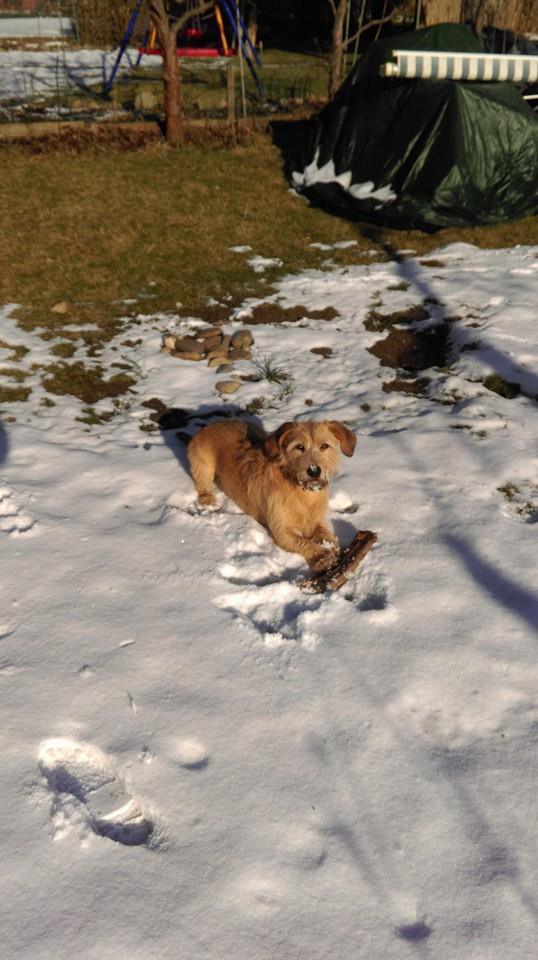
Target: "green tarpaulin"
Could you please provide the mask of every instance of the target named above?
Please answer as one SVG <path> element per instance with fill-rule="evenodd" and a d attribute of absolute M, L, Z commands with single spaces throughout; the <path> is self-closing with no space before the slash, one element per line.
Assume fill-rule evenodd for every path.
<path fill-rule="evenodd" d="M 403 228 L 431 228 L 497 223 L 538 212 L 538 118 L 512 83 L 476 83 L 447 80 L 387 79 L 379 77 L 379 65 L 391 59 L 392 48 L 445 51 L 483 52 L 470 27 L 446 24 L 377 41 L 348 76 L 332 101 L 308 124 L 300 141 L 286 159 L 294 187 L 316 204 L 345 217 Z"/>

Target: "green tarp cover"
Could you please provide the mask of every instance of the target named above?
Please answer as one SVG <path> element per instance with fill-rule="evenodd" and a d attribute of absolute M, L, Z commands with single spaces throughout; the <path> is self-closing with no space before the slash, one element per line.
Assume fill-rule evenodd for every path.
<path fill-rule="evenodd" d="M 483 53 L 470 27 L 447 23 L 376 42 L 349 75 L 332 101 L 311 121 L 288 166 L 295 188 L 315 203 L 343 216 L 403 228 L 432 228 L 496 223 L 538 212 L 538 115 L 534 113 L 513 84 L 380 78 L 378 66 L 391 59 L 392 48 Z"/>

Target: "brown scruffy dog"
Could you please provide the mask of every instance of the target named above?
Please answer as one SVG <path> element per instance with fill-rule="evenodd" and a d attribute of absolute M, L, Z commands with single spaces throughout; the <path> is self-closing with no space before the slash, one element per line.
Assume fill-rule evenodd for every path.
<path fill-rule="evenodd" d="M 328 483 L 337 470 L 340 449 L 348 458 L 352 456 L 356 443 L 355 435 L 338 421 L 284 423 L 270 436 L 242 420 L 217 421 L 203 428 L 190 442 L 188 452 L 192 475 L 200 506 L 215 506 L 214 484 L 246 513 L 263 525 L 282 549 L 302 555 L 314 571 L 324 571 L 335 562 L 339 546 L 337 539 L 327 525 Z"/>

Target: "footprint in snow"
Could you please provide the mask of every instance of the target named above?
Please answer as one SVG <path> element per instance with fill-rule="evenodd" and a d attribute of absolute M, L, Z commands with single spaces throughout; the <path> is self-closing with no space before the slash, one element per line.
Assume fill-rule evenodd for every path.
<path fill-rule="evenodd" d="M 39 751 L 39 766 L 54 797 L 54 816 L 59 822 L 74 818 L 73 798 L 77 803 L 78 811 L 82 808 L 86 820 L 95 833 L 128 846 L 144 844 L 149 838 L 154 828 L 153 822 L 144 812 L 138 800 L 130 794 L 117 773 L 112 759 L 91 744 L 79 742 L 66 738 L 53 738 L 42 742 Z"/>
<path fill-rule="evenodd" d="M 0 530 L 6 533 L 16 536 L 26 533 L 34 527 L 35 521 L 28 515 L 22 511 L 9 488 L 5 486 L 0 486 Z"/>
<path fill-rule="evenodd" d="M 222 577 L 230 583 L 243 589 L 233 593 L 227 593 L 216 599 L 217 606 L 234 614 L 243 622 L 251 625 L 260 633 L 267 648 L 289 648 L 290 644 L 299 642 L 303 648 L 312 649 L 319 641 L 317 634 L 310 628 L 309 619 L 323 602 L 323 595 L 309 596 L 301 592 L 294 580 L 305 567 L 300 558 L 279 550 L 262 528 L 253 527 L 229 548 L 227 561 L 220 566 L 219 571 Z"/>
<path fill-rule="evenodd" d="M 384 574 L 367 560 L 367 565 L 337 593 L 313 594 L 301 591 L 296 581 L 305 571 L 304 562 L 298 557 L 278 550 L 270 537 L 260 527 L 248 529 L 248 533 L 228 549 L 228 560 L 220 566 L 219 572 L 228 582 L 243 589 L 233 593 L 227 593 L 216 599 L 216 605 L 232 613 L 240 620 L 251 625 L 259 632 L 266 647 L 289 652 L 298 645 L 307 650 L 314 650 L 321 639 L 315 629 L 318 612 L 330 602 L 349 601 L 358 612 L 367 613 L 377 621 L 391 621 L 398 616 L 389 603 L 389 581 Z M 338 502 L 339 512 L 346 512 L 357 507 L 347 495 Z"/>
<path fill-rule="evenodd" d="M 351 580 L 342 588 L 341 592 L 345 599 L 349 601 L 360 611 L 380 615 L 383 611 L 383 619 L 387 619 L 390 613 L 391 618 L 396 616 L 395 610 L 389 610 L 390 594 L 390 584 L 388 579 L 375 565 L 361 571 L 360 576 Z"/>

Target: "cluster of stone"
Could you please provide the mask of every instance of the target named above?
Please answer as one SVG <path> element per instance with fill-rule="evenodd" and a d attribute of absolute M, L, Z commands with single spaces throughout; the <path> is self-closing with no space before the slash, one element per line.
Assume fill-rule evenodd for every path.
<path fill-rule="evenodd" d="M 245 329 L 239 330 L 230 335 L 224 334 L 219 327 L 209 326 L 194 330 L 189 335 L 163 334 L 163 349 L 175 357 L 196 362 L 205 361 L 210 368 L 214 368 L 217 374 L 232 374 L 234 361 L 250 360 L 252 356 L 251 350 L 254 340 L 251 330 Z M 227 380 L 217 381 L 215 388 L 221 394 L 235 393 L 241 385 L 239 377 Z"/>

